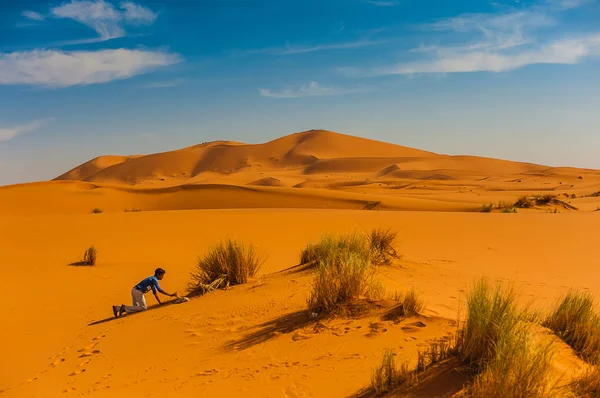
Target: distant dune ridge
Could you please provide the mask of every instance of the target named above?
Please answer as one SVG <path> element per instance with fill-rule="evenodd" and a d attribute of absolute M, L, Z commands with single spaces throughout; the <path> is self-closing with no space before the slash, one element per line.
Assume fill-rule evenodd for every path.
<path fill-rule="evenodd" d="M 378 203 L 377 210 L 466 211 L 479 211 L 484 203 L 503 201 L 512 202 L 522 195 L 550 193 L 574 200 L 571 204 L 581 210 L 596 210 L 600 200 L 587 197 L 600 189 L 600 175 L 598 171 L 572 168 L 561 168 L 473 156 L 451 156 L 324 130 L 312 130 L 284 136 L 263 144 L 247 144 L 229 141 L 213 141 L 177 150 L 147 155 L 119 156 L 108 155 L 95 158 L 57 177 L 53 181 L 7 187 L 0 191 L 0 213 L 80 213 L 96 207 L 108 212 L 121 211 L 125 208 L 136 208 L 144 211 L 222 208 L 329 208 L 352 209 L 373 208 L 372 203 Z M 40 196 L 48 198 L 43 205 L 33 198 Z"/>

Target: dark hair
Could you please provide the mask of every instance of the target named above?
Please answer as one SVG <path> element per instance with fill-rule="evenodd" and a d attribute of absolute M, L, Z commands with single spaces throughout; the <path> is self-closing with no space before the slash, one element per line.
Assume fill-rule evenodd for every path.
<path fill-rule="evenodd" d="M 155 271 L 155 276 L 163 274 L 167 273 L 166 272 L 165 270 L 161 268 L 157 268 Z"/>

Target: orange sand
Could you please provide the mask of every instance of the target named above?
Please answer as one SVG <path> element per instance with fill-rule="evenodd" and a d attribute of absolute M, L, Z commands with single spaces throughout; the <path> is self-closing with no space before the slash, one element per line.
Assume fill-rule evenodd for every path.
<path fill-rule="evenodd" d="M 340 397 L 353 395 L 369 384 L 371 372 L 385 348 L 395 348 L 401 357 L 414 363 L 418 349 L 429 340 L 453 333 L 461 296 L 474 278 L 481 276 L 516 282 L 525 299 L 544 309 L 569 287 L 580 287 L 600 294 L 600 273 L 597 269 L 596 233 L 600 225 L 599 196 L 567 199 L 580 210 L 547 215 L 546 208 L 512 214 L 479 214 L 482 202 L 513 199 L 526 193 L 574 193 L 581 197 L 600 190 L 599 171 L 547 167 L 471 157 L 449 157 L 327 132 L 313 132 L 289 136 L 264 145 L 213 143 L 165 154 L 95 161 L 67 175 L 84 181 L 53 181 L 0 188 L 0 264 L 3 274 L 0 338 L 4 343 L 0 374 L 0 397 L 44 397 L 83 396 L 98 397 L 177 396 Z M 338 319 L 317 325 L 304 312 L 312 276 L 310 272 L 274 274 L 297 263 L 300 249 L 326 232 L 366 231 L 373 227 L 397 228 L 403 258 L 391 267 L 379 268 L 378 277 L 389 292 L 415 287 L 428 304 L 422 316 L 395 323 L 384 318 L 384 307 L 361 319 Z M 187 303 L 156 307 L 153 296 L 146 297 L 153 307 L 148 312 L 113 320 L 110 305 L 130 302 L 131 287 L 159 266 L 168 270 L 162 287 L 184 293 L 197 258 L 218 241 L 231 235 L 255 244 L 269 256 L 255 282 L 193 299 Z M 99 264 L 94 267 L 70 267 L 92 243 L 99 249 Z M 377 211 L 360 211 L 368 201 L 382 201 Z M 579 365 L 564 356 L 563 364 L 574 372 Z M 88 214 L 93 207 L 104 208 L 104 214 Z M 125 208 L 142 208 L 140 213 L 124 213 Z M 244 157 L 252 167 L 237 168 Z"/>

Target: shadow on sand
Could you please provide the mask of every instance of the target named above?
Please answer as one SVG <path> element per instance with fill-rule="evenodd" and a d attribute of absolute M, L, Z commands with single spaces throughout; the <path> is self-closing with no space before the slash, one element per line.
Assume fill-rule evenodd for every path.
<path fill-rule="evenodd" d="M 362 389 L 348 398 L 390 397 L 408 397 L 431 398 L 437 398 L 450 397 L 462 390 L 471 379 L 468 371 L 463 368 L 457 359 L 451 358 L 427 369 L 418 376 L 419 381 L 417 386 L 412 388 L 408 391 L 400 389 L 381 394 L 377 394 L 371 386 Z"/>
<path fill-rule="evenodd" d="M 245 336 L 240 339 L 231 342 L 225 345 L 225 350 L 235 350 L 239 351 L 244 350 L 256 345 L 267 341 L 281 334 L 287 334 L 307 326 L 313 322 L 315 325 L 315 330 L 320 324 L 315 319 L 311 319 L 308 311 L 304 310 L 279 317 L 264 323 L 258 326 L 258 330 Z"/>
<path fill-rule="evenodd" d="M 179 304 L 176 298 L 175 300 L 171 300 L 163 302 L 163 304 L 159 305 L 150 306 L 147 310 L 129 314 L 118 317 L 111 316 L 107 318 L 89 323 L 87 326 L 92 326 L 109 322 L 114 321 L 120 320 L 134 316 L 152 311 L 169 306 L 175 304 Z"/>

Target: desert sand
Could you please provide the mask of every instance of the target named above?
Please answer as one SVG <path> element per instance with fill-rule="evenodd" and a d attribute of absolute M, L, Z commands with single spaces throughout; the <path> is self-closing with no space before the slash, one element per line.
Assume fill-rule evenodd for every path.
<path fill-rule="evenodd" d="M 259 146 L 219 141 L 161 154 L 98 157 L 50 181 L 0 187 L 0 264 L 3 274 L 0 339 L 4 342 L 0 374 L 0 397 L 125 397 L 184 396 L 321 397 L 360 396 L 385 348 L 396 348 L 399 356 L 413 364 L 428 341 L 455 333 L 457 316 L 463 305 L 465 291 L 478 276 L 516 283 L 523 301 L 545 310 L 572 286 L 600 294 L 596 232 L 600 226 L 600 170 L 545 166 L 469 156 L 448 156 L 321 130 L 290 135 Z M 377 277 L 390 293 L 415 288 L 427 304 L 420 315 L 396 321 L 385 316 L 391 305 L 380 299 L 364 317 L 312 320 L 306 306 L 313 272 L 280 272 L 298 264 L 301 249 L 324 234 L 368 231 L 375 227 L 397 229 L 401 258 L 390 266 L 378 268 Z M 197 258 L 227 236 L 253 243 L 268 257 L 255 279 L 246 284 L 194 298 L 185 303 L 160 306 L 148 295 L 149 311 L 120 318 L 113 318 L 110 305 L 130 302 L 130 288 L 158 267 L 168 270 L 162 287 L 185 295 Z M 481 213 L 482 205 L 537 194 L 552 194 L 563 201 L 521 210 L 516 214 Z M 585 366 L 564 343 L 556 364 L 567 376 L 580 374 Z M 91 244 L 99 249 L 99 262 L 93 267 L 71 266 Z M 440 396 L 456 386 L 457 381 L 431 387 L 413 396 Z M 102 208 L 102 214 L 91 214 L 93 208 Z"/>

